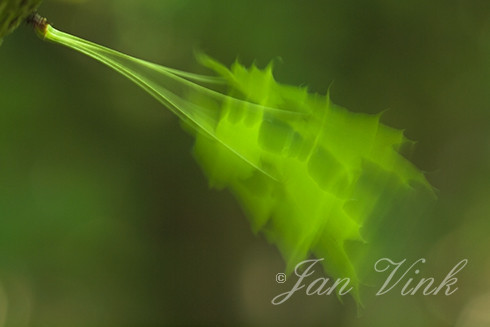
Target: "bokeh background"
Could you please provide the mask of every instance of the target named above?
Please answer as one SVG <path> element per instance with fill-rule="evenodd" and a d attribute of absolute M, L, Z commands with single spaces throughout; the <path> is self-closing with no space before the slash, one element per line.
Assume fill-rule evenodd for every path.
<path fill-rule="evenodd" d="M 382 122 L 406 130 L 407 137 L 419 141 L 411 160 L 428 173 L 428 179 L 439 191 L 439 199 L 399 258 L 427 258 L 423 276 L 441 280 L 457 262 L 467 257 L 469 264 L 459 275 L 458 290 L 453 296 L 401 296 L 398 289 L 383 297 L 371 298 L 360 312 L 352 300 L 346 299 L 342 305 L 335 296 L 307 296 L 299 294 L 280 306 L 272 306 L 271 298 L 291 288 L 295 281 L 277 285 L 274 277 L 286 267 L 278 251 L 261 237 L 253 234 L 241 209 L 229 193 L 209 190 L 206 180 L 190 154 L 193 138 L 181 130 L 177 119 L 159 103 L 119 75 L 91 59 L 56 45 L 43 42 L 25 25 L 6 38 L 0 49 L 0 326 L 161 326 L 172 325 L 431 326 L 490 327 L 490 89 L 490 2 L 454 0 L 370 1 L 336 0 L 315 1 L 283 0 L 147 0 L 65 1 L 45 0 L 40 10 L 57 28 L 138 57 L 180 69 L 202 73 L 192 54 L 197 48 L 230 65 L 238 57 L 242 63 L 262 66 L 277 58 L 276 79 L 284 83 L 309 86 L 313 92 L 325 93 L 331 84 L 332 101 L 353 111 L 375 113 L 387 109 Z"/>

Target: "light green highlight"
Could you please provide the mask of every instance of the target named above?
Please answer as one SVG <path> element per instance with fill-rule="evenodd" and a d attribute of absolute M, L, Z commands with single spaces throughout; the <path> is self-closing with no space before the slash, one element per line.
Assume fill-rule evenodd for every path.
<path fill-rule="evenodd" d="M 237 62 L 229 69 L 205 55 L 198 55 L 198 60 L 217 74 L 217 76 L 202 76 L 176 70 L 137 59 L 67 34 L 48 26 L 44 34 L 45 39 L 72 48 L 105 64 L 130 79 L 181 118 L 196 138 L 194 154 L 213 187 L 230 189 L 248 214 L 252 229 L 265 235 L 268 240 L 277 246 L 285 258 L 288 272 L 311 254 L 322 258 L 327 273 L 336 278 L 349 277 L 355 289 L 353 295 L 359 302 L 360 272 L 359 255 L 346 250 L 347 242 L 356 242 L 368 248 L 370 240 L 365 238 L 362 229 L 372 215 L 392 205 L 391 196 L 410 193 L 422 188 L 432 192 L 432 188 L 422 173 L 397 151 L 404 145 L 410 144 L 401 131 L 382 125 L 379 115 L 353 113 L 332 103 L 329 97 L 310 93 L 304 88 L 280 84 L 274 79 L 271 64 L 262 70 L 255 66 L 247 68 Z M 213 91 L 210 86 L 225 85 L 228 89 L 228 95 Z"/>

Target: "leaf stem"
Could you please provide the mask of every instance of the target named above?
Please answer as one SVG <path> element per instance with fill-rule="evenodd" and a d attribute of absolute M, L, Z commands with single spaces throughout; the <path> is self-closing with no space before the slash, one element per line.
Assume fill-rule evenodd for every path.
<path fill-rule="evenodd" d="M 36 12 L 32 14 L 26 19 L 26 24 L 32 25 L 35 31 L 38 35 L 40 37 L 43 39 L 45 38 L 49 24 L 48 20 L 44 17 L 43 17 L 38 13 Z"/>

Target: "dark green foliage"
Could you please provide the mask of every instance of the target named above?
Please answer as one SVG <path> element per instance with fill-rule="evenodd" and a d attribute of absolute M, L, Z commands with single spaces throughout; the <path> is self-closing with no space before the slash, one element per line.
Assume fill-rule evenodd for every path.
<path fill-rule="evenodd" d="M 1 44 L 3 37 L 9 34 L 14 30 L 34 11 L 35 11 L 42 1 L 43 0 L 0 0 L 0 44 Z"/>

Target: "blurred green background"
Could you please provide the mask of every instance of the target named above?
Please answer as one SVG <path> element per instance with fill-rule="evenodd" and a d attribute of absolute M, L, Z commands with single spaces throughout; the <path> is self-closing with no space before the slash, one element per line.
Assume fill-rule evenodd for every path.
<path fill-rule="evenodd" d="M 225 0 L 65 1 L 45 0 L 39 11 L 60 29 L 152 62 L 200 73 L 192 52 L 198 48 L 229 65 L 238 57 L 244 63 L 262 66 L 279 57 L 275 75 L 279 82 L 309 86 L 312 91 L 324 93 L 332 83 L 331 94 L 333 101 L 353 111 L 375 113 L 387 109 L 382 122 L 406 130 L 407 137 L 419 141 L 411 159 L 428 173 L 428 178 L 439 191 L 439 200 L 423 225 L 432 233 L 413 234 L 413 249 L 420 243 L 432 245 L 396 258 L 425 257 L 424 276 L 442 279 L 459 260 L 469 258 L 469 265 L 459 274 L 458 291 L 453 295 L 401 297 L 399 290 L 370 300 L 358 316 L 355 304 L 350 299 L 341 304 L 336 297 L 296 295 L 281 306 L 272 306 L 271 298 L 293 287 L 293 281 L 276 285 L 275 275 L 285 269 L 280 253 L 262 238 L 254 236 L 242 211 L 229 193 L 209 191 L 206 180 L 190 155 L 193 139 L 181 130 L 177 118 L 133 84 L 91 59 L 57 45 L 40 41 L 26 25 L 5 39 L 0 49 L 0 326 L 145 326 L 190 325 L 452 326 L 469 327 L 490 326 L 490 235 L 490 1 L 418 1 L 373 1 Z"/>

